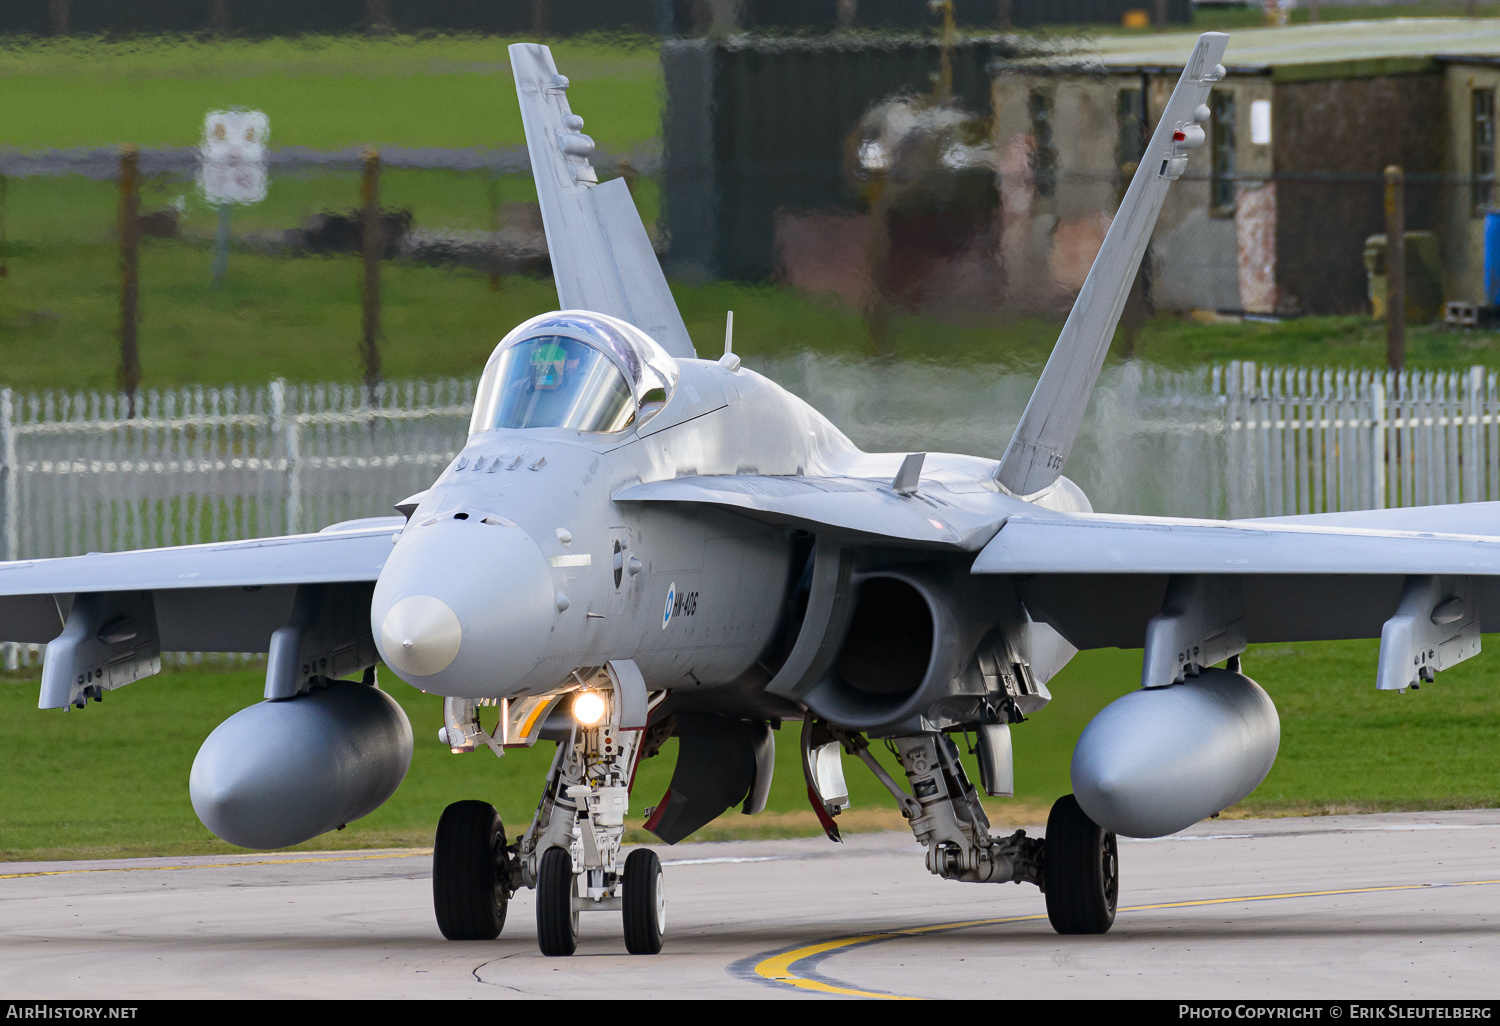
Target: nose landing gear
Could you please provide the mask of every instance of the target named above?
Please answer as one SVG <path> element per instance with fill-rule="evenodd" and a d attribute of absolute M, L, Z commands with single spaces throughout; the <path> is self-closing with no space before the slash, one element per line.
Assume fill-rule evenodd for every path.
<path fill-rule="evenodd" d="M 620 729 L 617 716 L 596 725 L 576 724 L 570 741 L 559 746 L 536 817 L 517 847 L 517 858 L 536 887 L 538 943 L 543 955 L 555 956 L 572 955 L 576 948 L 580 912 L 622 911 L 627 950 L 634 954 L 655 954 L 661 950 L 665 922 L 660 861 L 647 849 L 633 850 L 619 867 L 631 773 L 642 730 Z"/>
<path fill-rule="evenodd" d="M 633 954 L 656 954 L 662 949 L 665 921 L 662 868 L 654 851 L 636 848 L 619 865 L 631 777 L 649 709 L 645 687 L 633 665 L 610 664 L 603 688 L 578 693 L 596 706 L 591 714 L 578 714 L 569 741 L 559 744 L 533 820 L 520 840 L 508 846 L 496 811 L 485 802 L 460 802 L 448 807 L 441 820 L 434 852 L 434 902 L 440 929 L 448 939 L 493 939 L 500 933 L 509 897 L 523 885 L 535 888 L 538 946 L 545 956 L 566 956 L 576 952 L 580 912 L 621 911 L 627 950 Z M 596 708 L 602 696 L 607 714 Z"/>

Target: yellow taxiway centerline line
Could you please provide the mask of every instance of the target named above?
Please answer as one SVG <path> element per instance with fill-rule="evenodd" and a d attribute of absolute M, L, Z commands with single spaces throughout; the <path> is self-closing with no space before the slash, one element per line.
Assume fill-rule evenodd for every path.
<path fill-rule="evenodd" d="M 211 869 L 327 862 L 355 861 L 418 857 L 432 854 L 432 849 L 414 849 L 405 851 L 365 855 L 329 856 L 186 865 L 129 866 L 40 871 L 0 874 L 0 880 L 96 873 L 169 871 L 200 869 Z"/>
<path fill-rule="evenodd" d="M 815 956 L 847 948 L 936 932 L 1046 919 L 1046 914 L 1028 915 L 935 924 L 833 939 L 771 955 L 755 965 L 753 972 L 770 982 L 829 994 L 895 1000 L 917 1000 L 907 996 L 848 988 L 798 975 L 792 969 L 796 963 Z M 1302 898 L 1416 890 L 1428 888 L 1459 887 L 1500 884 L 1500 879 L 1491 880 L 1395 885 L 1229 897 L 1140 905 L 1121 908 L 1119 912 L 1132 912 Z"/>

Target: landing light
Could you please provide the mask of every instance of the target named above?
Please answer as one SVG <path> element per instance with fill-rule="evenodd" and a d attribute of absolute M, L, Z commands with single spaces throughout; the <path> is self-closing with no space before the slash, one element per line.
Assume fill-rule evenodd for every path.
<path fill-rule="evenodd" d="M 572 705 L 572 712 L 576 720 L 583 726 L 593 726 L 601 720 L 605 712 L 605 700 L 598 692 L 590 691 L 585 691 L 575 698 Z"/>

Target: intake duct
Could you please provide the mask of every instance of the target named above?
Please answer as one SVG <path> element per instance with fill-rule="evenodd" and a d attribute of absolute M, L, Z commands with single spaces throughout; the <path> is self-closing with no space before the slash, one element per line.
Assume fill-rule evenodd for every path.
<path fill-rule="evenodd" d="M 913 694 L 924 680 L 932 655 L 934 630 L 933 617 L 922 594 L 909 582 L 895 577 L 871 577 L 861 585 L 850 625 L 834 665 L 834 674 L 844 687 L 879 702 L 899 702 Z"/>
<path fill-rule="evenodd" d="M 943 617 L 937 604 L 941 601 L 919 576 L 897 571 L 879 571 L 856 580 L 854 600 L 847 627 L 822 681 L 808 693 L 805 701 L 822 718 L 855 729 L 874 729 L 902 718 L 918 705 L 925 686 L 936 676 L 947 675 L 934 667 Z"/>
<path fill-rule="evenodd" d="M 844 548 L 839 542 L 821 537 L 816 543 L 806 610 L 790 652 L 765 690 L 802 704 L 823 720 L 880 737 L 925 732 L 973 715 L 992 687 L 976 664 L 976 651 L 983 638 L 1006 623 L 1017 624 L 1025 618 L 1007 585 L 975 578 L 965 561 L 933 558 L 900 563 Z"/>

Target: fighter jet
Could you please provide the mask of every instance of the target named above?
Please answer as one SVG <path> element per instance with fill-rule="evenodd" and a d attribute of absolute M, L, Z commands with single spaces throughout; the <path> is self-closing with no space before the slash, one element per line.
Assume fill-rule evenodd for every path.
<path fill-rule="evenodd" d="M 441 743 L 458 752 L 557 743 L 533 819 L 512 841 L 489 802 L 461 801 L 444 810 L 436 831 L 432 892 L 440 932 L 454 940 L 495 938 L 517 889 L 535 888 L 538 946 L 548 956 L 574 952 L 580 913 L 619 910 L 629 952 L 659 952 L 666 925 L 661 862 L 650 848 L 622 846 L 636 763 L 678 738 L 670 790 L 647 812 L 646 828 L 671 845 L 731 808 L 759 812 L 771 785 L 776 727 L 796 722 L 809 802 L 832 840 L 848 800 L 843 758 L 862 764 L 890 791 L 938 877 L 974 883 L 1028 882 L 1042 888 L 1050 921 L 1060 933 L 1105 933 L 1113 922 L 1120 883 L 1116 837 L 1169 835 L 1242 799 L 1267 775 L 1280 743 L 1276 707 L 1240 664 L 1248 643 L 1380 637 L 1378 689 L 1412 689 L 1479 651 L 1480 605 L 1497 600 L 1500 550 L 1496 503 L 1223 522 L 1095 513 L 1063 469 L 1165 194 L 1200 144 L 1228 37 L 1200 35 L 1002 460 L 944 453 L 864 453 L 813 408 L 739 362 L 728 331 L 721 357 L 698 357 L 623 180 L 597 181 L 592 147 L 547 47 L 523 43 L 509 49 L 562 310 L 525 320 L 498 343 L 478 385 L 467 444 L 428 489 L 394 504 L 399 516 L 333 525 L 316 534 L 0 564 L 0 636 L 46 645 L 39 706 L 65 710 L 159 671 L 162 650 L 267 652 L 265 700 L 230 717 L 204 741 L 188 782 L 197 815 L 221 839 L 258 850 L 299 843 L 369 813 L 394 792 L 410 765 L 413 734 L 401 709 L 375 682 L 377 661 L 414 688 L 445 697 Z M 1044 838 L 993 834 L 979 796 L 1012 792 L 1011 729 L 1049 703 L 1048 682 L 1078 649 L 1144 648 L 1141 687 L 1105 708 L 1080 737 L 1071 766 L 1074 791 L 1051 809 Z M 881 742 L 900 758 L 895 776 L 870 753 Z M 977 754 L 978 781 L 965 773 L 960 744 Z"/>

